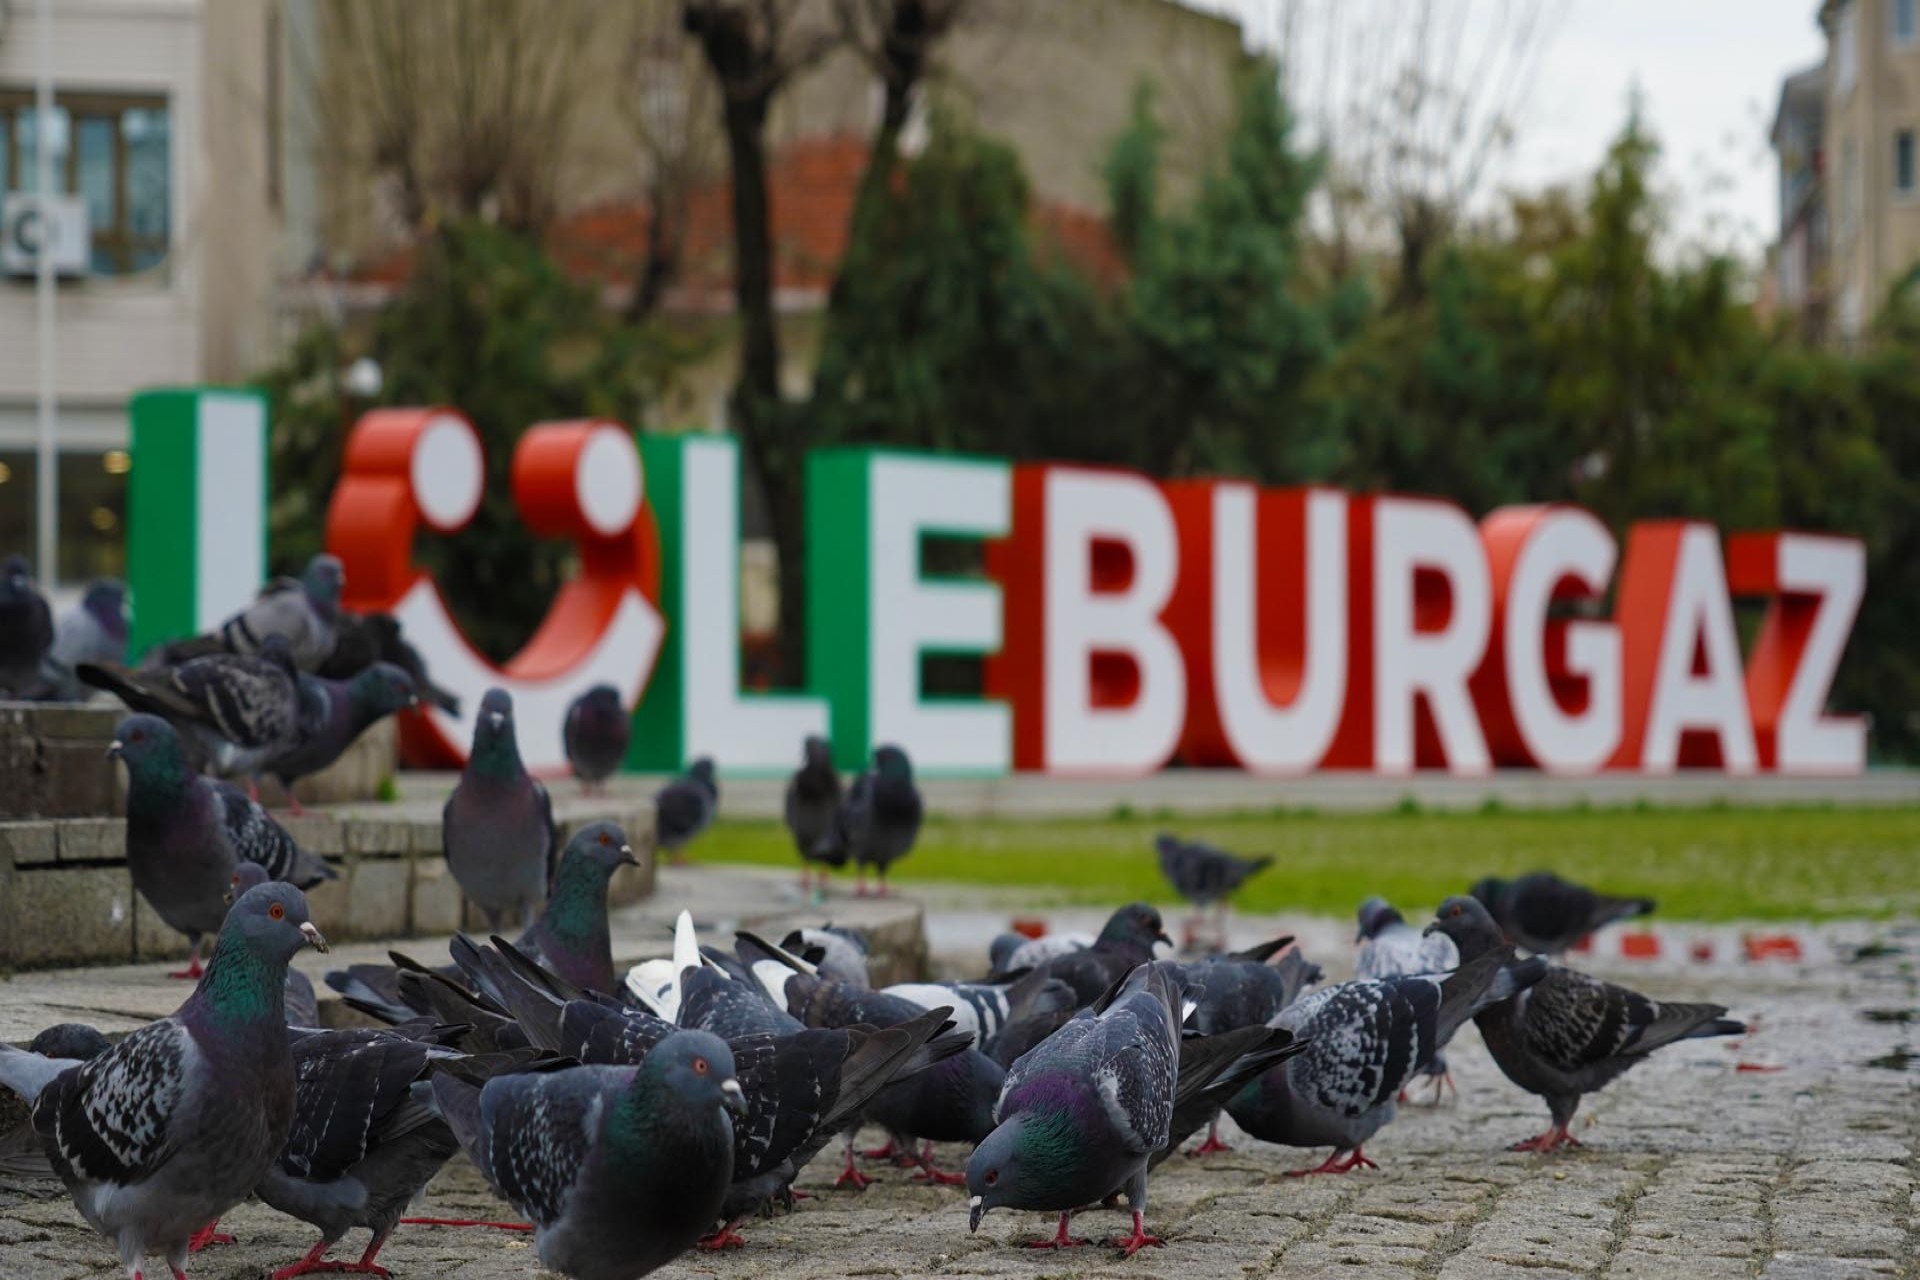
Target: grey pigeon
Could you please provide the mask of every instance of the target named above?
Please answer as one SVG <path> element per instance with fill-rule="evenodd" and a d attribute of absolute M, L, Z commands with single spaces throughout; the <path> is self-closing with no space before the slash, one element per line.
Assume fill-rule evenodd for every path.
<path fill-rule="evenodd" d="M 284 1011 L 287 1025 L 291 1027 L 314 1028 L 320 1025 L 316 992 L 310 979 L 298 969 L 288 966 L 284 991 Z M 235 866 L 225 898 L 229 906 L 248 890 L 271 880 L 266 868 L 257 863 L 243 860 Z"/>
<path fill-rule="evenodd" d="M 1154 840 L 1162 874 L 1176 892 L 1204 916 L 1208 907 L 1218 908 L 1218 927 L 1224 928 L 1224 915 L 1229 898 L 1248 878 L 1272 864 L 1272 857 L 1243 858 L 1203 842 L 1181 840 L 1169 833 L 1162 833 Z"/>
<path fill-rule="evenodd" d="M 677 866 L 684 862 L 683 849 L 708 827 L 716 815 L 719 794 L 713 761 L 705 756 L 695 760 L 685 775 L 666 784 L 655 795 L 655 834 L 658 847 L 666 849 Z"/>
<path fill-rule="evenodd" d="M 1349 981 L 1313 993 L 1279 1014 L 1274 1023 L 1310 1043 L 1305 1053 L 1260 1076 L 1227 1103 L 1227 1110 L 1241 1128 L 1260 1140 L 1300 1147 L 1332 1146 L 1335 1150 L 1320 1166 L 1291 1172 L 1295 1175 L 1345 1173 L 1357 1167 L 1377 1167 L 1363 1153 L 1363 1144 L 1395 1117 L 1397 1095 L 1466 1019 L 1539 981 L 1547 967 L 1538 957 L 1516 962 L 1512 947 L 1501 947 L 1450 974 Z"/>
<path fill-rule="evenodd" d="M 297 888 L 274 883 L 252 889 L 235 904 L 222 927 L 205 979 L 175 1014 L 140 1028 L 84 1064 L 48 1058 L 0 1045 L 0 1084 L 31 1102 L 33 1127 L 82 1216 L 100 1233 L 114 1238 L 128 1277 L 138 1280 L 146 1253 L 161 1252 L 174 1276 L 182 1279 L 191 1238 L 247 1196 L 284 1147 L 293 1116 L 294 1079 L 281 1003 L 286 963 L 303 946 L 325 947 Z"/>
<path fill-rule="evenodd" d="M 784 819 L 802 862 L 802 889 L 813 889 L 812 876 L 817 868 L 819 875 L 818 893 L 824 897 L 829 870 L 844 866 L 848 850 L 835 837 L 843 787 L 826 739 L 812 734 L 804 740 L 802 763 L 789 779 L 784 802 Z"/>
<path fill-rule="evenodd" d="M 1508 938 L 1525 949 L 1539 954 L 1558 955 L 1571 949 L 1588 936 L 1611 923 L 1652 913 L 1657 905 L 1653 899 L 1609 897 L 1545 871 L 1531 873 L 1510 881 L 1488 877 L 1471 886 L 1470 895 L 1480 901 Z"/>
<path fill-rule="evenodd" d="M 990 972 L 997 975 L 1020 969 L 1036 967 L 1055 957 L 1090 947 L 1094 940 L 1093 935 L 1078 933 L 1048 933 L 1033 939 L 1019 933 L 1008 932 L 997 935 L 989 945 Z"/>
<path fill-rule="evenodd" d="M 36 587 L 26 558 L 14 553 L 0 567 L 0 698 L 24 699 L 39 696 L 43 686 L 43 662 L 54 644 L 55 633 L 49 604 Z"/>
<path fill-rule="evenodd" d="M 919 1167 L 914 1180 L 956 1186 L 960 1176 L 939 1169 L 933 1159 L 933 1142 L 979 1142 L 993 1128 L 992 1106 L 1004 1080 L 1004 1069 L 976 1049 L 969 1049 L 909 1078 L 894 1082 L 875 1096 L 864 1118 L 885 1128 L 890 1136 L 886 1147 L 869 1154 L 870 1158 L 895 1158 Z M 789 1012 L 811 1027 L 898 1026 L 915 1022 L 928 1012 L 907 998 L 835 984 L 805 973 L 793 973 L 785 983 Z M 845 1167 L 836 1185 L 849 1184 L 862 1190 L 869 1180 L 854 1167 L 851 1130 L 848 1134 Z"/>
<path fill-rule="evenodd" d="M 1403 915 L 1383 898 L 1369 897 L 1359 906 L 1355 972 L 1357 978 L 1368 979 L 1449 972 L 1458 967 L 1460 955 L 1451 940 L 1441 933 L 1422 932 L 1405 923 Z M 1443 1052 L 1436 1052 L 1422 1074 L 1434 1083 L 1433 1103 L 1437 1104 L 1446 1089 L 1453 1087 L 1450 1072 Z"/>
<path fill-rule="evenodd" d="M 1552 1123 L 1545 1132 L 1515 1145 L 1512 1150 L 1547 1152 L 1564 1145 L 1579 1146 L 1568 1130 L 1582 1095 L 1594 1093 L 1662 1047 L 1683 1040 L 1743 1034 L 1749 1029 L 1717 1004 L 1656 1001 L 1627 989 L 1555 964 L 1522 998 L 1478 1012 L 1474 1020 L 1494 1060 L 1513 1083 L 1547 1101 Z M 1456 897 L 1445 900 L 1428 931 L 1447 934 L 1457 945 L 1468 966 L 1502 947 L 1499 925 L 1474 897 Z"/>
<path fill-rule="evenodd" d="M 581 781 L 586 792 L 604 788 L 600 785 L 619 768 L 627 752 L 631 729 L 630 718 L 621 703 L 619 693 L 612 685 L 602 684 L 589 689 L 568 705 L 563 726 L 563 742 L 566 755 L 575 777 Z"/>
<path fill-rule="evenodd" d="M 1324 976 L 1320 966 L 1307 961 L 1292 945 L 1292 936 L 1283 936 L 1241 952 L 1211 958 L 1183 966 L 1192 1006 L 1185 1025 L 1204 1036 L 1217 1036 L 1244 1028 L 1265 1026 Z M 1208 1139 L 1187 1154 L 1202 1157 L 1232 1149 L 1218 1135 L 1218 1108 L 1208 1118 Z"/>
<path fill-rule="evenodd" d="M 923 1008 L 951 1007 L 954 1026 L 972 1036 L 976 1048 L 981 1048 L 1017 1017 L 1029 1011 L 1033 996 L 1044 986 L 1066 991 L 1071 1001 L 1071 990 L 1064 982 L 1029 972 L 1017 979 L 982 982 L 923 982 L 895 984 L 882 989 L 884 994 L 901 997 Z"/>
<path fill-rule="evenodd" d="M 829 924 L 819 928 L 802 928 L 791 931 L 781 942 L 782 949 L 796 954 L 807 952 L 806 958 L 815 965 L 820 975 L 833 981 L 860 988 L 870 986 L 868 963 L 869 947 L 866 937 L 856 930 Z"/>
<path fill-rule="evenodd" d="M 285 880 L 305 889 L 338 876 L 324 861 L 299 848 L 284 828 L 238 788 L 194 773 L 179 738 L 167 721 L 140 713 L 120 721 L 108 753 L 122 760 L 128 772 L 126 853 L 133 884 L 168 926 L 187 935 L 193 948 L 190 966 L 177 977 L 200 977 L 200 938 L 221 928 L 235 867 L 242 862 L 258 863 L 272 880 Z"/>
<path fill-rule="evenodd" d="M 295 663 L 303 670 L 313 672 L 330 656 L 335 642 L 335 628 L 344 581 L 344 568 L 337 557 L 323 553 L 312 558 L 298 579 L 281 578 L 265 587 L 253 602 L 220 625 L 218 633 L 225 647 L 234 654 L 258 653 L 272 635 L 285 640 Z"/>
<path fill-rule="evenodd" d="M 349 680 L 378 662 L 389 663 L 406 673 L 420 699 L 457 718 L 461 706 L 459 697 L 434 683 L 419 652 L 405 639 L 398 620 L 386 612 L 360 614 L 342 611 L 336 621 L 334 646 L 330 656 L 312 673 L 324 679 Z"/>
<path fill-rule="evenodd" d="M 199 764 L 205 764 L 223 777 L 247 776 L 257 794 L 257 778 L 269 762 L 297 746 L 301 732 L 301 702 L 296 669 L 284 642 L 276 638 L 256 656 L 216 655 L 193 659 L 176 667 L 134 671 L 116 663 L 80 663 L 75 672 L 83 682 L 116 694 L 133 710 L 159 716 L 174 726 Z"/>
<path fill-rule="evenodd" d="M 125 658 L 128 640 L 125 585 L 116 579 L 99 579 L 89 583 L 78 605 L 59 618 L 52 647 L 42 665 L 47 684 L 43 696 L 60 701 L 86 701 L 93 691 L 74 674 L 79 662 L 115 662 Z"/>
<path fill-rule="evenodd" d="M 43 1029 L 28 1043 L 28 1050 L 44 1057 L 86 1061 L 98 1056 L 112 1046 L 111 1042 L 93 1026 L 80 1023 L 62 1023 Z"/>
<path fill-rule="evenodd" d="M 387 716 L 419 705 L 413 680 L 399 667 L 380 661 L 344 681 L 298 672 L 295 678 L 299 701 L 297 730 L 292 742 L 262 763 L 261 770 L 278 778 L 296 815 L 302 809 L 293 787 L 296 781 L 331 766 L 366 729 Z"/>
<path fill-rule="evenodd" d="M 468 760 L 443 810 L 443 850 L 450 867 L 467 898 L 484 912 L 492 932 L 500 932 L 502 919 L 516 913 L 522 929 L 531 927 L 544 900 L 558 850 L 548 793 L 524 768 L 517 746 L 510 694 L 494 687 L 483 698 Z"/>
<path fill-rule="evenodd" d="M 636 1067 L 582 1066 L 549 1073 L 499 1076 L 479 1088 L 442 1072 L 432 1082 L 439 1108 L 477 1168 L 498 1193 L 534 1224 L 538 1256 L 545 1267 L 578 1280 L 635 1280 L 681 1255 L 717 1220 L 732 1179 L 734 1138 L 728 1113 L 741 1116 L 747 1107 L 726 1042 L 705 1033 L 684 1030 L 663 1041 Z"/>
<path fill-rule="evenodd" d="M 1139 965 L 1153 960 L 1155 943 L 1171 945 L 1158 910 L 1146 904 L 1136 903 L 1119 908 L 1109 919 L 1090 947 L 1061 954 L 1036 967 L 1035 971 L 1062 980 L 1074 989 L 1079 1005 L 1086 1006 L 1101 998 L 1109 988 Z"/>
<path fill-rule="evenodd" d="M 924 813 L 923 800 L 913 778 L 911 762 L 901 747 L 883 744 L 874 750 L 871 766 L 855 778 L 840 807 L 833 834 L 815 848 L 822 859 L 851 857 L 857 869 L 856 896 L 866 896 L 868 868 L 877 870 L 879 897 L 887 894 L 887 874 L 891 865 L 910 851 L 917 839 Z"/>
<path fill-rule="evenodd" d="M 450 1128 L 434 1109 L 430 1079 L 433 1069 L 463 1057 L 443 1044 L 457 1028 L 418 1027 L 411 1031 L 360 1028 L 314 1031 L 295 1036 L 291 1049 L 295 1083 L 294 1117 L 284 1148 L 254 1190 L 268 1206 L 319 1228 L 322 1237 L 298 1263 L 274 1273 L 283 1280 L 317 1271 L 352 1271 L 380 1275 L 375 1258 L 409 1204 L 459 1148 Z M 325 1264 L 325 1255 L 348 1231 L 367 1228 L 371 1238 L 357 1264 Z"/>
<path fill-rule="evenodd" d="M 623 866 L 639 865 L 622 829 L 616 823 L 601 821 L 582 827 L 569 841 L 559 861 L 547 901 L 538 919 L 516 945 L 520 951 L 573 985 L 606 995 L 616 994 L 620 988 L 612 958 L 608 919 L 609 880 Z"/>
<path fill-rule="evenodd" d="M 1086 1243 L 1068 1237 L 1069 1213 L 1123 1190 L 1133 1217 L 1132 1236 L 1116 1242 L 1127 1256 L 1161 1241 L 1144 1231 L 1149 1160 L 1169 1144 L 1178 1088 L 1184 980 L 1175 964 L 1142 964 L 1104 998 L 1014 1063 L 994 1109 L 995 1128 L 974 1151 L 965 1172 L 970 1201 L 970 1230 L 976 1231 L 985 1212 L 1000 1207 L 1058 1212 L 1059 1226 L 1053 1248 Z"/>

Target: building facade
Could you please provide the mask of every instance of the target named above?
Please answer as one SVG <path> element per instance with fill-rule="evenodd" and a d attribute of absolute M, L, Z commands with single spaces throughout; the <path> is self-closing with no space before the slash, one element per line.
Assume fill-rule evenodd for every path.
<path fill-rule="evenodd" d="M 240 380 L 270 353 L 279 192 L 275 169 L 278 21 L 270 0 L 57 0 L 53 12 L 50 67 L 55 88 L 54 191 L 85 202 L 90 242 L 85 271 L 58 284 L 54 343 L 60 584 L 122 570 L 128 398 L 143 387 Z M 33 275 L 0 276 L 0 552 L 34 549 L 39 338 Z M 34 192 L 37 184 L 35 94 L 42 40 L 32 0 L 12 0 L 0 22 L 0 193 Z"/>
<path fill-rule="evenodd" d="M 1824 62 L 1784 81 L 1772 139 L 1780 164 L 1780 236 L 1776 251 L 1776 292 L 1782 311 L 1794 315 L 1811 334 L 1844 344 L 1856 340 L 1920 261 L 1920 0 L 1824 0 L 1815 16 L 1828 41 Z"/>

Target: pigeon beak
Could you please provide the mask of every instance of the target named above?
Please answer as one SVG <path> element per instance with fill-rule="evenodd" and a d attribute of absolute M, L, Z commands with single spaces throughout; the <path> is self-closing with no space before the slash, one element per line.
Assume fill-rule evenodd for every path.
<path fill-rule="evenodd" d="M 634 866 L 636 867 L 640 865 L 639 861 L 634 855 L 630 845 L 623 845 L 620 850 L 621 856 L 619 860 L 621 865 Z"/>
<path fill-rule="evenodd" d="M 119 739 L 114 739 L 110 743 L 105 752 L 106 757 L 110 759 L 123 759 L 125 749 L 123 744 Z"/>
<path fill-rule="evenodd" d="M 318 928 L 310 922 L 304 922 L 299 927 L 299 931 L 308 944 L 321 953 L 329 952 L 329 946 Z"/>
<path fill-rule="evenodd" d="M 497 729 L 505 723 L 506 717 L 503 713 L 497 712 L 492 712 L 487 714 L 486 720 L 489 726 Z"/>
<path fill-rule="evenodd" d="M 975 1194 L 969 1202 L 969 1233 L 976 1233 L 986 1210 L 981 1196 Z"/>
<path fill-rule="evenodd" d="M 1171 937 L 1162 931 L 1155 934 L 1155 941 L 1171 948 L 1175 945 Z"/>
<path fill-rule="evenodd" d="M 1441 921 L 1435 920 L 1424 927 L 1422 931 L 1422 936 L 1429 936 L 1442 931 Z"/>
<path fill-rule="evenodd" d="M 1362 942 L 1366 939 L 1366 933 L 1364 925 L 1356 930 L 1354 941 L 1356 945 Z"/>
<path fill-rule="evenodd" d="M 724 1107 L 735 1116 L 744 1117 L 748 1109 L 743 1090 L 736 1078 L 729 1078 L 720 1084 Z"/>

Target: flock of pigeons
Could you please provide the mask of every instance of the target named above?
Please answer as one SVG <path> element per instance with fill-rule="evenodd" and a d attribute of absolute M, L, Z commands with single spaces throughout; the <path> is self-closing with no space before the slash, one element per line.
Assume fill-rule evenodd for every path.
<path fill-rule="evenodd" d="M 1375 1167 L 1363 1151 L 1420 1079 L 1444 1080 L 1446 1044 L 1470 1020 L 1507 1078 L 1546 1101 L 1550 1127 L 1514 1148 L 1547 1153 L 1567 1144 L 1577 1102 L 1668 1043 L 1745 1032 L 1719 1005 L 1659 1002 L 1550 960 L 1605 923 L 1652 910 L 1648 900 L 1610 898 L 1546 874 L 1477 884 L 1418 929 L 1379 898 L 1361 904 L 1355 980 L 1329 986 L 1288 937 L 1183 963 L 1155 958 L 1172 944 L 1154 907 L 1122 906 L 1093 939 L 1000 937 L 979 980 L 872 987 L 863 937 L 833 926 L 793 931 L 777 944 L 743 930 L 728 948 L 702 943 L 683 914 L 671 957 L 616 971 L 607 922 L 608 883 L 634 852 L 617 824 L 595 822 L 570 838 L 537 902 L 510 876 L 491 877 L 497 912 L 523 911 L 518 940 L 455 938 L 447 964 L 350 965 L 325 980 L 383 1028 L 318 1029 L 311 992 L 287 964 L 301 946 L 325 947 L 298 889 L 275 875 L 302 876 L 299 856 L 237 862 L 206 973 L 181 1009 L 110 1046 L 88 1027 L 51 1027 L 26 1050 L 0 1047 L 0 1083 L 31 1102 L 31 1144 L 0 1151 L 0 1170 L 57 1174 L 87 1221 L 114 1240 L 133 1280 L 152 1250 L 182 1277 L 188 1253 L 218 1239 L 217 1218 L 249 1195 L 318 1229 L 318 1242 L 274 1280 L 325 1270 L 385 1275 L 375 1258 L 404 1221 L 532 1230 L 542 1264 L 578 1280 L 629 1280 L 694 1248 L 733 1248 L 751 1218 L 794 1205 L 798 1174 L 837 1141 L 844 1164 L 836 1187 L 867 1187 L 860 1157 L 912 1167 L 914 1181 L 965 1186 L 971 1230 L 996 1207 L 1058 1214 L 1058 1231 L 1032 1247 L 1071 1247 L 1074 1212 L 1124 1201 L 1133 1230 L 1112 1242 L 1127 1255 L 1162 1242 L 1146 1229 L 1150 1172 L 1204 1128 L 1195 1156 L 1224 1149 L 1215 1128 L 1222 1112 L 1256 1140 L 1333 1152 L 1305 1175 Z M 402 1218 L 442 1165 L 463 1151 L 524 1224 Z M 478 751 L 460 788 L 492 786 L 500 759 Z M 357 1263 L 328 1261 L 328 1252 L 355 1228 L 371 1234 Z M 971 1145 L 964 1173 L 937 1165 L 934 1143 Z M 448 857 L 455 860 L 456 826 L 488 822 L 449 802 Z M 866 1124 L 886 1130 L 887 1145 L 861 1154 L 853 1137 Z M 510 708 L 493 730 L 510 740 Z"/>

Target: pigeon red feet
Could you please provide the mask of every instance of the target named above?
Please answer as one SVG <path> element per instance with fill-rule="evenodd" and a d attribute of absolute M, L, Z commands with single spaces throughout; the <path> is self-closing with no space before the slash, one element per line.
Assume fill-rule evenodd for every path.
<path fill-rule="evenodd" d="M 1060 1216 L 1056 1235 L 1051 1238 L 1024 1242 L 1023 1247 L 1031 1249 L 1061 1249 L 1086 1246 L 1090 1243 L 1087 1239 L 1070 1236 L 1068 1232 L 1069 1214 L 1064 1212 Z"/>
<path fill-rule="evenodd" d="M 289 807 L 291 815 L 295 817 L 302 817 L 306 815 L 306 811 L 295 794 L 289 789 L 288 794 Z"/>
<path fill-rule="evenodd" d="M 1578 1147 L 1582 1145 L 1579 1140 L 1573 1137 L 1565 1125 L 1556 1124 L 1544 1132 L 1534 1137 L 1512 1145 L 1507 1150 L 1515 1152 L 1549 1153 L 1563 1146 Z"/>
<path fill-rule="evenodd" d="M 1286 1176 L 1299 1177 L 1322 1174 L 1343 1174 L 1358 1168 L 1377 1169 L 1377 1164 L 1363 1155 L 1362 1151 L 1357 1148 L 1347 1153 L 1335 1150 L 1322 1165 L 1307 1169 L 1289 1170 Z"/>
<path fill-rule="evenodd" d="M 167 976 L 172 979 L 198 980 L 205 973 L 196 948 L 188 967 L 182 970 L 170 971 Z"/>
<path fill-rule="evenodd" d="M 535 1229 L 531 1224 L 502 1221 L 439 1218 L 409 1218 L 398 1219 L 400 1225 L 418 1225 L 460 1228 L 483 1228 L 522 1232 L 531 1232 Z"/>
<path fill-rule="evenodd" d="M 850 1184 L 856 1192 L 863 1192 L 873 1181 L 858 1170 L 854 1163 L 854 1154 L 850 1144 L 846 1151 L 846 1166 L 834 1184 L 835 1190 Z"/>
<path fill-rule="evenodd" d="M 1436 1107 L 1442 1105 L 1446 1094 L 1451 1091 L 1457 1102 L 1458 1096 L 1458 1090 L 1451 1076 L 1450 1070 L 1434 1078 L 1432 1099 L 1425 1105 Z"/>
<path fill-rule="evenodd" d="M 1234 1149 L 1220 1139 L 1218 1133 L 1218 1124 L 1217 1120 L 1210 1125 L 1207 1138 L 1202 1144 L 1186 1153 L 1188 1158 L 1198 1158 L 1221 1152 L 1230 1152 Z"/>
<path fill-rule="evenodd" d="M 257 804 L 260 802 L 260 792 L 257 778 L 249 778 L 247 789 L 249 799 Z"/>
<path fill-rule="evenodd" d="M 213 1245 L 230 1245 L 235 1243 L 235 1238 L 230 1234 L 217 1231 L 218 1224 L 216 1220 L 197 1231 L 189 1240 L 189 1254 L 196 1254 Z"/>
<path fill-rule="evenodd" d="M 1133 1212 L 1133 1231 L 1130 1237 L 1113 1240 L 1112 1244 L 1122 1249 L 1124 1257 L 1131 1257 L 1141 1249 L 1150 1246 L 1163 1246 L 1163 1239 L 1144 1233 L 1142 1213 L 1137 1210 Z"/>
<path fill-rule="evenodd" d="M 330 1245 L 323 1239 L 298 1262 L 273 1273 L 269 1280 L 292 1280 L 300 1276 L 323 1273 L 368 1275 L 387 1280 L 391 1272 L 372 1261 L 387 1238 L 383 1235 L 374 1238 L 358 1262 L 326 1261 L 323 1257 Z"/>
<path fill-rule="evenodd" d="M 890 1138 L 885 1146 L 860 1151 L 861 1158 L 871 1160 L 894 1160 L 901 1154 L 893 1141 Z"/>
<path fill-rule="evenodd" d="M 933 1159 L 933 1143 L 929 1140 L 924 1144 L 917 1161 L 920 1171 L 909 1180 L 924 1185 L 966 1186 L 965 1174 L 942 1171 L 938 1168 Z"/>
<path fill-rule="evenodd" d="M 744 1248 L 747 1242 L 737 1231 L 737 1222 L 728 1222 L 718 1231 L 702 1237 L 696 1244 L 701 1251 L 716 1252 L 731 1248 Z"/>

